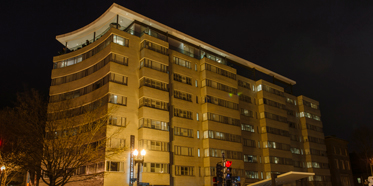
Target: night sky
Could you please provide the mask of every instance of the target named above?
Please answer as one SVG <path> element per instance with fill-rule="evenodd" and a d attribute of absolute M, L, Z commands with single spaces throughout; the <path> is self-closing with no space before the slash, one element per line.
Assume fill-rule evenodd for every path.
<path fill-rule="evenodd" d="M 287 1 L 279 0 L 271 1 L 255 0 L 229 1 L 177 0 L 171 1 L 141 0 L 114 1 L 118 4 L 189 35 L 296 81 L 298 83 L 293 88 L 295 95 L 304 95 L 320 102 L 325 135 L 335 135 L 349 141 L 352 129 L 359 125 L 373 125 L 371 120 L 373 113 L 373 72 L 373 1 L 369 0 L 297 1 Z M 53 58 L 63 46 L 56 40 L 55 36 L 76 30 L 92 22 L 107 10 L 113 2 L 105 0 L 97 1 L 53 1 L 24 1 L 8 0 L 1 2 L 0 11 L 1 16 L 0 85 L 0 108 L 11 105 L 14 101 L 16 92 L 29 88 L 35 88 L 48 95 Z"/>

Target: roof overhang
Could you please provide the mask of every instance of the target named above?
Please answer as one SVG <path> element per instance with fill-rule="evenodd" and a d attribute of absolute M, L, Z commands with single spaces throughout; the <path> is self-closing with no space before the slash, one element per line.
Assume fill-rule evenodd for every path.
<path fill-rule="evenodd" d="M 74 31 L 64 34 L 56 36 L 57 40 L 64 45 L 68 42 L 68 48 L 72 48 L 86 41 L 87 36 L 91 36 L 95 32 L 99 30 L 104 30 L 107 25 L 118 15 L 123 18 L 121 26 L 125 27 L 135 20 L 136 20 L 150 26 L 184 40 L 197 46 L 200 46 L 205 49 L 225 57 L 242 65 L 250 67 L 260 71 L 292 85 L 296 85 L 295 81 L 262 67 L 251 62 L 229 53 L 204 42 L 190 36 L 165 25 L 135 12 L 115 3 L 110 6 L 110 7 L 107 11 L 94 21 L 86 26 Z M 73 42 L 70 46 L 69 41 L 80 40 L 77 42 Z"/>
<path fill-rule="evenodd" d="M 288 183 L 293 182 L 300 179 L 307 178 L 307 177 L 315 175 L 315 173 L 303 172 L 295 172 L 291 171 L 277 176 L 276 181 L 276 185 L 280 185 Z M 264 180 L 249 184 L 246 186 L 270 186 L 272 185 L 272 181 L 271 179 L 268 179 Z"/>

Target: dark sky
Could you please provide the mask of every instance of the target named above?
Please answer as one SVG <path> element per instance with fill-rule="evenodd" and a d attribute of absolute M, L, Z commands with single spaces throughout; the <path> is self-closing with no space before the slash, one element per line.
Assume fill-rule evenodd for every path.
<path fill-rule="evenodd" d="M 279 0 L 270 1 L 258 0 L 226 1 L 208 0 L 184 1 L 176 0 L 171 1 L 161 0 L 134 0 L 132 1 L 115 1 L 116 3 L 159 22 L 169 26 L 187 34 L 294 80 L 298 82 L 293 88 L 295 95 L 304 95 L 319 101 L 321 109 L 325 135 L 333 134 L 349 141 L 351 130 L 358 125 L 373 125 L 371 120 L 373 113 L 373 72 L 373 0 L 350 0 L 291 1 Z M 47 95 L 50 84 L 50 77 L 52 66 L 52 59 L 63 46 L 54 37 L 75 30 L 92 22 L 107 10 L 113 2 L 106 0 L 96 1 L 70 0 L 62 1 L 24 1 L 8 0 L 2 2 L 0 10 L 1 18 L 0 34 L 1 38 L 0 87 L 0 107 L 10 106 L 15 99 L 16 92 L 24 90 L 24 87 L 37 89 Z"/>

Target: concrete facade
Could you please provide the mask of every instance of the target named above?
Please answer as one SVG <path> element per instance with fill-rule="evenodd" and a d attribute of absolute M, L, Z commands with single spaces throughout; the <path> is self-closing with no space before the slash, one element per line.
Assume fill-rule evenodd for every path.
<path fill-rule="evenodd" d="M 159 23 L 151 20 L 114 3 L 102 16 L 89 25 L 71 33 L 57 36 L 58 40 L 68 48 L 75 51 L 54 57 L 54 68 L 52 72 L 52 85 L 50 89 L 51 105 L 68 100 L 74 103 L 74 107 L 80 107 L 102 99 L 109 101 L 101 107 L 111 107 L 116 106 L 113 112 L 109 113 L 113 119 L 108 131 L 120 127 L 125 129 L 114 137 L 130 149 L 130 135 L 135 136 L 135 149 L 147 149 L 140 180 L 155 185 L 194 185 L 207 186 L 212 185 L 212 178 L 215 174 L 216 163 L 222 160 L 220 153 L 225 152 L 226 158 L 232 161 L 233 176 L 241 176 L 241 185 L 269 178 L 271 173 L 284 173 L 289 171 L 314 172 L 316 176 L 308 178 L 308 185 L 330 185 L 330 174 L 318 101 L 302 96 L 294 96 L 282 86 L 277 85 L 275 81 L 281 81 L 288 87 L 292 87 L 296 82 L 202 42 Z M 100 185 L 129 185 L 130 173 L 130 150 L 114 158 L 105 160 L 105 169 L 104 180 Z M 111 162 L 120 164 L 122 168 L 112 171 L 107 169 Z M 274 80 L 272 82 L 263 79 L 255 78 L 255 73 L 261 73 Z M 246 73 L 238 73 L 242 68 L 253 71 L 254 75 L 249 77 Z M 89 45 L 82 48 L 78 47 L 87 40 L 91 40 Z"/>

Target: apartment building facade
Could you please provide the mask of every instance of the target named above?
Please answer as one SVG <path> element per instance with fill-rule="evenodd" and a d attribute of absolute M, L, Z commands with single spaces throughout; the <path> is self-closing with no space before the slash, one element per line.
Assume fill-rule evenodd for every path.
<path fill-rule="evenodd" d="M 351 168 L 350 159 L 348 151 L 348 142 L 342 139 L 338 138 L 334 136 L 327 136 L 325 137 L 325 141 L 327 148 L 327 155 L 330 163 L 331 177 L 332 185 L 335 186 L 353 186 L 354 184 L 353 176 Z"/>
<path fill-rule="evenodd" d="M 139 180 L 155 185 L 212 185 L 212 178 L 215 174 L 215 164 L 221 161 L 223 151 L 226 158 L 232 161 L 233 176 L 240 176 L 242 185 L 270 178 L 271 173 L 283 173 L 291 171 L 312 172 L 316 175 L 306 179 L 309 185 L 330 185 L 330 174 L 318 101 L 302 96 L 294 96 L 291 92 L 294 81 L 201 41 L 118 5 L 114 3 L 103 15 L 89 25 L 69 33 L 57 36 L 56 39 L 71 51 L 54 57 L 50 93 L 50 100 L 52 104 L 69 101 L 75 103 L 76 108 L 92 105 L 96 107 L 117 107 L 110 115 L 109 130 L 119 127 L 123 129 L 114 141 L 129 147 L 125 154 L 112 159 L 106 159 L 91 168 L 93 172 L 105 171 L 103 185 L 130 185 L 130 178 L 136 177 L 136 170 L 131 162 L 131 149 L 143 149 L 147 151 Z"/>

